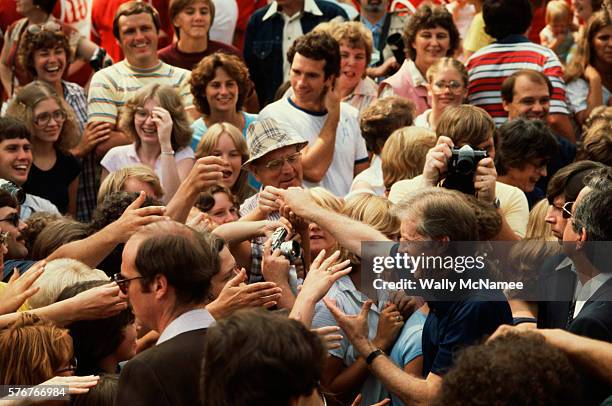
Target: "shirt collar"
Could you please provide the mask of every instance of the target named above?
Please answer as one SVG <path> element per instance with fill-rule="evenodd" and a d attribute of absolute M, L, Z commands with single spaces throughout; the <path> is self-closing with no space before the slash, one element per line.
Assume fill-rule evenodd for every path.
<path fill-rule="evenodd" d="M 412 60 L 408 59 L 406 59 L 404 63 L 407 64 L 407 70 L 411 77 L 413 85 L 416 87 L 421 86 L 425 86 L 426 82 L 426 80 L 418 69 L 416 65 Z"/>
<path fill-rule="evenodd" d="M 348 101 L 354 96 L 377 96 L 377 84 L 372 85 L 368 80 L 372 80 L 367 77 L 361 79 L 350 94 L 345 97 L 342 101 Z"/>
<path fill-rule="evenodd" d="M 505 37 L 501 40 L 497 41 L 497 43 L 502 44 L 522 43 L 527 42 L 531 42 L 528 38 L 523 35 L 519 34 L 512 34 Z"/>
<path fill-rule="evenodd" d="M 612 277 L 612 273 L 600 273 L 586 282 L 579 291 L 577 298 L 578 301 L 588 301 L 598 289 L 606 283 Z"/>
<path fill-rule="evenodd" d="M 318 16 L 322 16 L 323 14 L 316 4 L 314 0 L 305 0 L 304 5 L 304 9 L 303 7 L 302 13 L 306 12 Z M 281 12 L 278 9 L 277 1 L 273 1 L 270 5 L 269 10 L 263 15 L 262 22 L 270 18 L 274 15 Z"/>
<path fill-rule="evenodd" d="M 383 17 L 376 22 L 375 23 L 371 23 L 368 19 L 363 17 L 363 16 L 360 17 L 360 21 L 368 30 L 372 31 L 375 29 L 382 30 L 386 16 L 386 13 Z"/>
<path fill-rule="evenodd" d="M 209 312 L 205 309 L 196 309 L 194 310 L 188 311 L 175 318 L 162 332 L 156 344 L 156 346 L 179 335 L 186 332 L 207 328 L 215 322 L 215 320 Z"/>

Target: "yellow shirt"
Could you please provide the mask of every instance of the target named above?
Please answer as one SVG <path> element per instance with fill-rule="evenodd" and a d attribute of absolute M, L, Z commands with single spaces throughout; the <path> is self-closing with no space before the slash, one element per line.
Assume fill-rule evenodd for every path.
<path fill-rule="evenodd" d="M 496 196 L 500 202 L 500 208 L 508 223 L 512 230 L 522 238 L 525 236 L 529 214 L 528 202 L 524 193 L 516 187 L 499 182 L 496 182 Z M 395 183 L 391 188 L 388 198 L 392 202 L 396 204 L 402 200 L 409 194 L 427 187 L 424 182 L 423 176 L 420 175 L 412 179 L 403 180 Z"/>
<path fill-rule="evenodd" d="M 494 42 L 493 38 L 486 34 L 484 29 L 485 25 L 482 12 L 475 14 L 469 29 L 464 40 L 463 45 L 464 51 L 475 52 L 481 48 Z"/>
<path fill-rule="evenodd" d="M 26 311 L 31 310 L 26 300 L 18 310 L 18 311 L 22 312 Z M 8 283 L 0 282 L 0 294 L 2 294 L 6 288 L 7 284 Z"/>

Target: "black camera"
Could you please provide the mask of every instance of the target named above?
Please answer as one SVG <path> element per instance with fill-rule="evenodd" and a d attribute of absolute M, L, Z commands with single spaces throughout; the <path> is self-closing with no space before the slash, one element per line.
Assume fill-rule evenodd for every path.
<path fill-rule="evenodd" d="M 11 197 L 15 199 L 20 206 L 25 201 L 26 195 L 22 188 L 18 186 L 12 182 L 4 179 L 0 179 L 0 189 L 6 192 L 11 195 Z"/>
<path fill-rule="evenodd" d="M 458 190 L 464 193 L 474 195 L 475 191 L 473 177 L 480 160 L 488 156 L 487 151 L 485 150 L 474 149 L 467 144 L 460 148 L 451 148 L 452 155 L 448 162 L 448 169 L 446 177 L 443 184 L 445 188 Z"/>
<path fill-rule="evenodd" d="M 298 259 L 301 255 L 301 248 L 298 242 L 294 240 L 284 241 L 288 233 L 287 229 L 283 227 L 278 227 L 273 233 L 270 238 L 271 240 L 271 248 L 273 253 L 276 249 L 280 249 L 281 253 L 291 262 L 293 262 Z"/>
<path fill-rule="evenodd" d="M 389 36 L 386 41 L 392 51 L 397 63 L 401 66 L 405 59 L 405 53 L 404 49 L 405 47 L 403 38 L 401 33 L 394 33 Z"/>

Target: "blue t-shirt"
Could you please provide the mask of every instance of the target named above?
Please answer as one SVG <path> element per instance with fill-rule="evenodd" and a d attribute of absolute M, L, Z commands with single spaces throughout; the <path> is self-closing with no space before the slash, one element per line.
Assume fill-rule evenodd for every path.
<path fill-rule="evenodd" d="M 417 309 L 406 321 L 389 355 L 390 359 L 398 366 L 403 369 L 405 365 L 409 363 L 417 357 L 422 355 L 422 332 L 426 319 L 426 315 Z M 404 406 L 400 399 L 391 393 L 390 394 L 392 405 L 397 406 Z"/>
<path fill-rule="evenodd" d="M 453 364 L 455 355 L 457 351 L 467 346 L 479 343 L 484 337 L 493 333 L 501 324 L 511 324 L 513 319 L 509 304 L 501 291 L 476 291 L 467 300 L 450 302 L 438 301 L 428 301 L 430 311 L 424 324 L 422 345 L 423 353 L 423 376 L 425 377 L 431 372 L 442 377 Z"/>
<path fill-rule="evenodd" d="M 14 268 L 18 268 L 20 274 L 21 276 L 25 272 L 33 265 L 39 261 L 23 260 L 17 260 L 11 259 L 13 260 L 5 260 L 4 263 L 2 281 L 7 282 L 10 278 L 13 272 Z"/>
<path fill-rule="evenodd" d="M 199 143 L 202 138 L 203 134 L 207 131 L 208 128 L 203 118 L 201 117 L 196 120 L 191 124 L 191 128 L 193 132 L 191 146 L 195 152 Z M 252 114 L 244 112 L 241 112 L 245 120 L 245 126 L 242 132 L 245 139 L 247 130 L 251 123 L 256 122 L 258 115 L 256 114 Z"/>

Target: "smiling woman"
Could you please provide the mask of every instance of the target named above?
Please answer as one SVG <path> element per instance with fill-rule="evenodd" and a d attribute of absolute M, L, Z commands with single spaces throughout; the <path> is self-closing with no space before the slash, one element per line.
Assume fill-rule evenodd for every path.
<path fill-rule="evenodd" d="M 72 110 L 55 92 L 50 86 L 43 82 L 33 82 L 20 90 L 7 109 L 7 115 L 15 118 L 25 123 L 32 135 L 31 142 L 33 157 L 33 163 L 27 179 L 23 186 L 25 192 L 49 199 L 63 213 L 76 214 L 76 197 L 80 164 L 69 152 L 70 148 L 74 147 L 78 141 L 79 127 Z"/>

